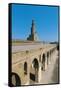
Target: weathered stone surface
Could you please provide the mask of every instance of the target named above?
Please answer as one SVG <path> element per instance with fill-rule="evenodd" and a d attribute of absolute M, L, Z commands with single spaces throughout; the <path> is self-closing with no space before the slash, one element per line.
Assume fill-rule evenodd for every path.
<path fill-rule="evenodd" d="M 48 58 L 48 65 L 47 62 L 47 54 L 49 51 L 49 57 L 52 57 L 53 54 L 54 53 L 55 53 L 57 49 L 57 45 L 55 44 L 47 44 L 41 45 L 40 43 L 39 47 L 35 47 L 35 46 L 39 46 L 34 44 L 34 46 L 32 46 L 36 48 L 32 48 L 31 47 L 25 50 L 25 49 L 22 51 L 21 48 L 21 44 L 18 50 L 17 51 L 16 53 L 16 49 L 13 53 L 12 51 L 12 72 L 14 72 L 19 76 L 21 81 L 21 85 L 29 85 L 37 83 L 40 83 L 41 85 L 42 75 L 42 70 L 43 72 L 47 70 L 49 63 L 50 61 L 50 64 L 52 60 L 49 60 L 53 58 Z M 38 61 L 38 67 L 39 65 L 38 70 L 36 67 L 35 69 L 33 61 L 36 60 Z M 24 74 L 24 65 L 25 61 L 27 64 L 27 73 L 25 72 Z M 31 80 L 30 77 L 30 73 L 33 74 L 33 78 L 35 78 L 35 81 Z M 43 53 L 45 56 L 45 60 L 43 60 Z M 25 48 L 27 48 L 27 45 L 24 45 L 24 49 Z M 50 52 L 51 50 L 52 52 L 51 51 L 52 54 L 50 54 Z M 36 69 L 37 69 L 37 73 L 36 74 Z M 37 62 L 36 63 L 37 65 Z"/>

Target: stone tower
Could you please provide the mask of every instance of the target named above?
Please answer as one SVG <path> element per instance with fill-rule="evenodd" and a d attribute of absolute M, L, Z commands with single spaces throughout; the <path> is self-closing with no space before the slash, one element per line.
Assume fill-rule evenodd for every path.
<path fill-rule="evenodd" d="M 34 35 L 35 37 L 34 33 L 35 34 L 34 28 L 35 30 L 34 20 L 32 20 L 31 32 L 32 41 L 34 41 Z"/>
<path fill-rule="evenodd" d="M 32 20 L 31 31 L 31 33 L 27 39 L 27 40 L 34 41 L 38 41 L 37 36 L 35 30 L 35 25 L 34 20 Z"/>

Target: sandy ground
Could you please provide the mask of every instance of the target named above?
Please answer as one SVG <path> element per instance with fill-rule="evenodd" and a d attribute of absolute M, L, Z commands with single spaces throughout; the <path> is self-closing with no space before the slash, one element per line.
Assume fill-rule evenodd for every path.
<path fill-rule="evenodd" d="M 59 68 L 58 61 L 59 63 L 58 59 L 59 61 L 58 55 L 58 51 L 56 51 L 52 56 L 51 61 L 46 70 L 44 71 L 42 71 L 42 77 L 40 83 L 31 82 L 33 83 L 31 84 L 54 84 L 59 83 L 59 77 L 58 68 L 59 70 L 58 66 Z"/>

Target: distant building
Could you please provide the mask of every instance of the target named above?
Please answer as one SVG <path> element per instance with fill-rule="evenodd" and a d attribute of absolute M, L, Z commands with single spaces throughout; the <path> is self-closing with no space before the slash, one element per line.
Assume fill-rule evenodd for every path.
<path fill-rule="evenodd" d="M 37 34 L 35 31 L 35 24 L 33 19 L 32 22 L 31 30 L 31 34 L 30 34 L 28 38 L 27 36 L 27 40 L 34 41 L 39 41 Z"/>

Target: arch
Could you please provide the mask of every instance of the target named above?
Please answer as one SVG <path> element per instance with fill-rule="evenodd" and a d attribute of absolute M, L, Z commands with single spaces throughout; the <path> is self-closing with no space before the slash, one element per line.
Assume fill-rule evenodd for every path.
<path fill-rule="evenodd" d="M 12 71 L 11 78 L 11 86 L 21 86 L 21 80 L 19 76 L 17 75 L 19 74 L 17 74 L 13 72 Z"/>
<path fill-rule="evenodd" d="M 44 70 L 45 70 L 45 54 L 43 54 L 42 57 L 42 65 L 41 69 Z"/>
<path fill-rule="evenodd" d="M 27 75 L 27 62 L 25 62 L 24 65 L 24 74 Z"/>
<path fill-rule="evenodd" d="M 38 70 L 39 64 L 37 59 L 35 58 L 32 63 L 33 64 L 33 68 Z"/>
<path fill-rule="evenodd" d="M 31 81 L 38 82 L 38 76 L 39 64 L 38 60 L 35 58 L 34 58 L 31 64 L 30 69 L 30 83 L 33 82 Z"/>

